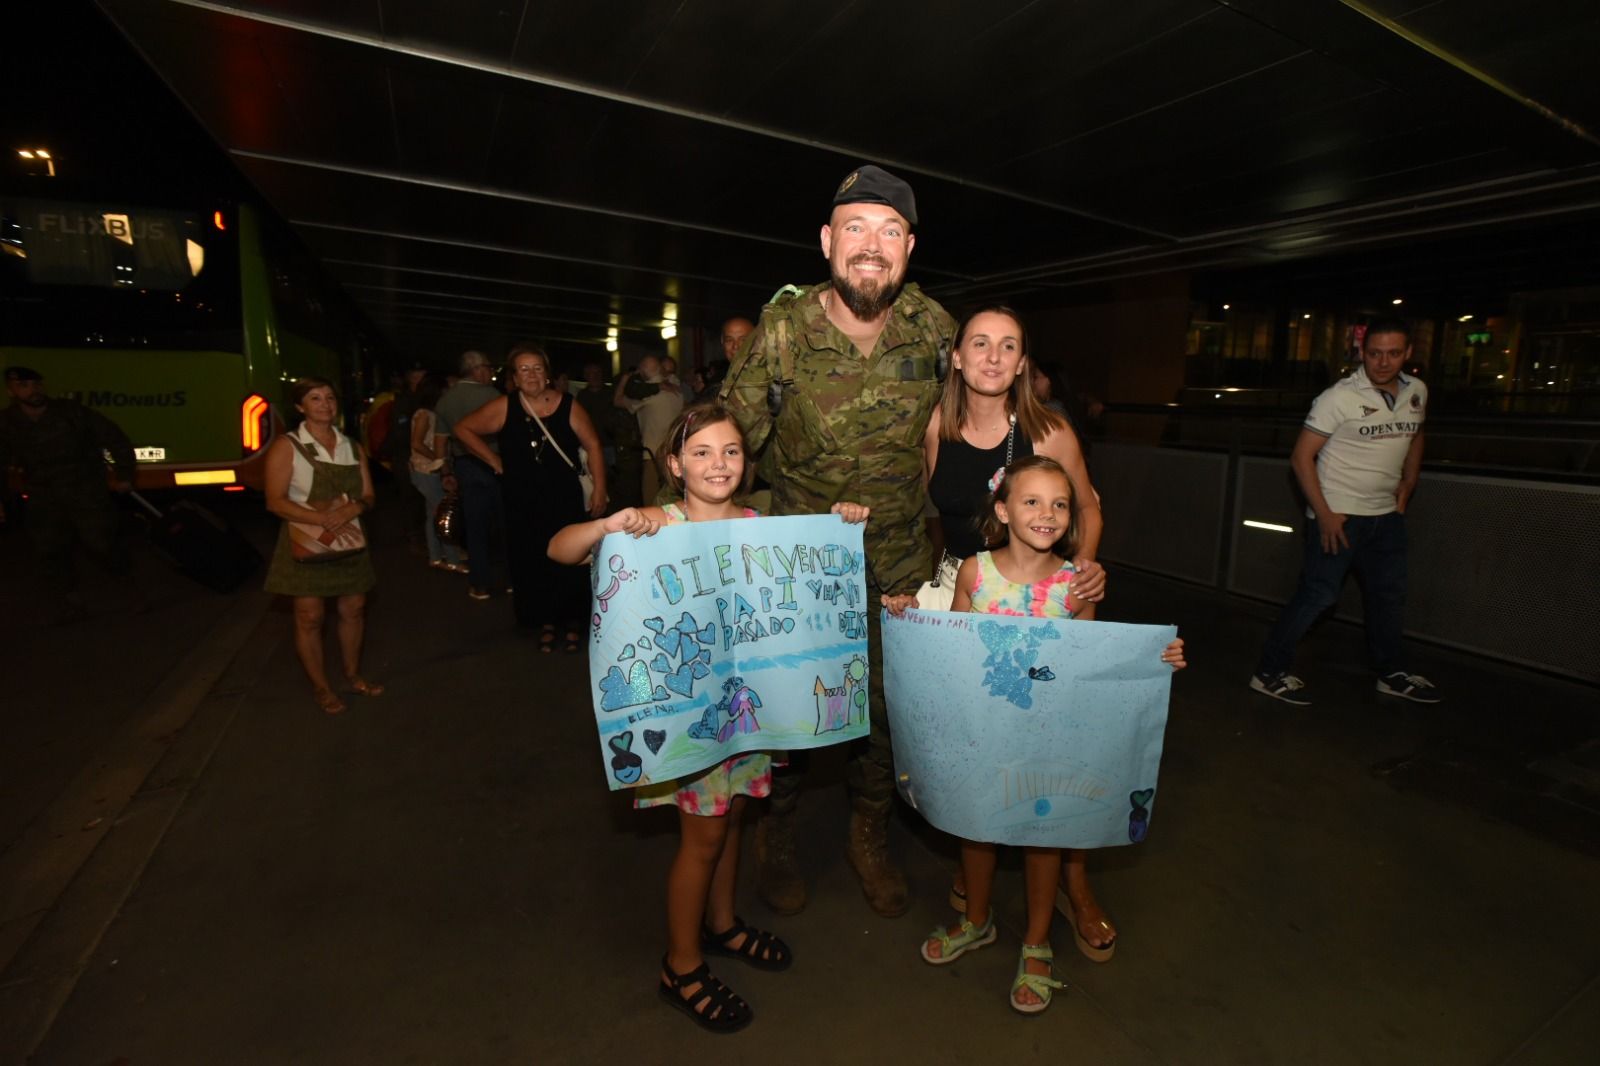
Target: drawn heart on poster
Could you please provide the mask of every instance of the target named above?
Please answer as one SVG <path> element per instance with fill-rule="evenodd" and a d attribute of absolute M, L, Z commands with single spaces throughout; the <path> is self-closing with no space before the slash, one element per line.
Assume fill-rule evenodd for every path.
<path fill-rule="evenodd" d="M 652 754 L 658 754 L 666 738 L 665 730 L 658 730 L 644 729 L 643 734 L 644 743 Z"/>
<path fill-rule="evenodd" d="M 635 649 L 632 643 L 624 646 L 618 657 L 618 661 L 626 661 L 635 658 Z"/>
<path fill-rule="evenodd" d="M 598 686 L 602 695 L 600 705 L 603 711 L 614 711 L 626 707 L 668 699 L 664 688 L 657 686 L 652 690 L 648 668 L 643 661 L 634 660 L 625 676 L 616 665 L 611 666 L 605 676 L 601 678 Z"/>
<path fill-rule="evenodd" d="M 650 668 L 656 672 L 665 674 L 670 672 L 673 669 L 669 660 L 664 654 L 658 653 L 651 661 Z"/>
<path fill-rule="evenodd" d="M 631 751 L 632 731 L 625 731 L 607 741 L 613 753 L 611 764 L 613 774 L 619 782 L 625 785 L 632 784 L 638 781 L 642 773 L 642 759 Z"/>
<path fill-rule="evenodd" d="M 688 697 L 692 695 L 695 676 L 691 664 L 686 663 L 681 665 L 673 672 L 665 676 L 663 680 L 666 687 L 682 696 Z"/>
<path fill-rule="evenodd" d="M 644 619 L 644 625 L 655 634 L 654 644 L 668 656 L 674 656 L 678 654 L 681 638 L 676 628 L 668 629 L 661 617 Z"/>

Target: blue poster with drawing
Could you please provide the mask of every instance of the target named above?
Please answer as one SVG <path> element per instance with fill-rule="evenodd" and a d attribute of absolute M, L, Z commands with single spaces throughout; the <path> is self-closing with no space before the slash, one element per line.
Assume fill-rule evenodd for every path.
<path fill-rule="evenodd" d="M 1176 627 L 913 611 L 900 618 L 884 617 L 885 685 L 899 788 L 904 799 L 935 827 L 965 839 L 1015 845 L 1092 848 L 1142 841 L 1152 815 L 1173 670 L 1159 658 Z"/>
<path fill-rule="evenodd" d="M 825 515 L 672 524 L 647 537 L 607 535 L 593 553 L 590 670 L 601 751 L 607 783 L 613 790 L 689 776 L 742 752 L 806 749 L 852 740 L 867 734 L 867 614 L 862 527 Z"/>

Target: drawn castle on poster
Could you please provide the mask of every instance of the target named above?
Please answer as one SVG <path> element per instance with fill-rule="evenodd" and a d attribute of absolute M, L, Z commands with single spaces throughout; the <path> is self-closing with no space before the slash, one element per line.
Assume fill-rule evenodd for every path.
<path fill-rule="evenodd" d="M 841 685 L 829 688 L 820 676 L 815 679 L 814 689 L 816 708 L 816 735 L 843 730 L 852 723 L 861 724 L 866 721 L 868 700 L 866 683 L 867 667 L 863 659 L 856 657 L 846 667 Z"/>

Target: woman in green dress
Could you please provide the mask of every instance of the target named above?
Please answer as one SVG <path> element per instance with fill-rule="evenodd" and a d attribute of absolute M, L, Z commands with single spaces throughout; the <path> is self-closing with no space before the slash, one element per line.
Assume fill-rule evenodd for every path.
<path fill-rule="evenodd" d="M 266 591 L 294 598 L 294 638 L 297 655 L 313 687 L 316 704 L 329 715 L 343 711 L 347 706 L 329 683 L 324 666 L 323 630 L 326 598 L 337 598 L 337 630 L 348 692 L 370 696 L 381 695 L 383 687 L 363 679 L 359 667 L 363 640 L 366 593 L 375 585 L 375 575 L 359 517 L 375 504 L 374 490 L 363 450 L 335 426 L 341 404 L 332 382 L 315 377 L 298 380 L 290 390 L 290 401 L 304 418 L 298 427 L 275 440 L 267 452 L 265 494 L 267 509 L 284 520 L 265 583 Z M 322 558 L 306 550 L 323 541 Z"/>

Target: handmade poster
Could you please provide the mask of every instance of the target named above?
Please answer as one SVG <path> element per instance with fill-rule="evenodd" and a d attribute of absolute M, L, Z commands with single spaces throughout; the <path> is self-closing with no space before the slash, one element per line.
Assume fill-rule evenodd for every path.
<path fill-rule="evenodd" d="M 594 551 L 590 660 L 595 712 L 606 779 L 613 790 L 689 776 L 743 751 L 808 749 L 853 740 L 868 733 L 867 612 L 862 527 L 825 515 L 691 523 L 666 526 L 650 537 L 608 535 Z"/>
<path fill-rule="evenodd" d="M 963 838 L 1003 844 L 1091 848 L 1143 841 L 1155 803 L 1172 670 L 1159 656 L 1176 634 L 1176 627 L 913 611 L 900 618 L 884 616 L 885 686 L 899 788 L 906 801 L 936 827 Z"/>

